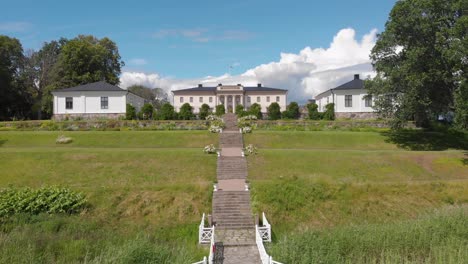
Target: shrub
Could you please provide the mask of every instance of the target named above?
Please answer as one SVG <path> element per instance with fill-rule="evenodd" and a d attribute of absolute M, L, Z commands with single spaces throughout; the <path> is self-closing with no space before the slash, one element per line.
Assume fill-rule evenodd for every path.
<path fill-rule="evenodd" d="M 59 144 L 68 144 L 72 142 L 74 140 L 70 137 L 66 137 L 65 135 L 59 135 L 56 140 L 56 143 Z"/>
<path fill-rule="evenodd" d="M 221 116 L 225 114 L 225 106 L 221 104 L 222 105 L 217 105 L 215 109 L 215 112 L 217 116 Z"/>
<path fill-rule="evenodd" d="M 130 104 L 126 104 L 126 118 L 127 120 L 131 120 L 136 119 L 136 111 L 135 107 L 134 107 Z"/>
<path fill-rule="evenodd" d="M 281 113 L 279 104 L 276 102 L 274 102 L 270 104 L 270 105 L 267 109 L 268 119 L 271 120 L 277 120 L 281 118 Z"/>
<path fill-rule="evenodd" d="M 9 188 L 0 190 L 0 217 L 5 217 L 17 214 L 25 213 L 32 214 L 46 213 L 50 214 L 61 213 L 66 213 L 70 214 L 79 212 L 87 206 L 87 201 L 83 194 L 72 191 L 66 188 L 52 187 L 44 187 L 36 190 L 29 188 L 23 188 L 19 189 L 15 188 Z"/>
<path fill-rule="evenodd" d="M 334 103 L 330 103 L 325 106 L 326 110 L 323 114 L 323 119 L 326 120 L 335 120 L 335 116 Z"/>
<path fill-rule="evenodd" d="M 282 114 L 282 118 L 289 119 L 297 119 L 300 117 L 300 113 L 298 104 L 295 102 L 291 102 L 287 107 L 287 108 Z"/>
<path fill-rule="evenodd" d="M 254 145 L 250 144 L 248 146 L 244 148 L 245 154 L 246 155 L 254 155 L 258 153 L 258 151 L 256 147 Z"/>
<path fill-rule="evenodd" d="M 202 105 L 199 110 L 199 118 L 202 119 L 206 119 L 206 118 L 210 113 L 210 108 L 208 104 L 202 104 Z"/>
<path fill-rule="evenodd" d="M 152 104 L 148 103 L 145 103 L 141 109 L 140 114 L 141 119 L 148 120 L 153 118 L 153 114 L 154 108 Z"/>
<path fill-rule="evenodd" d="M 161 120 L 172 120 L 176 118 L 177 116 L 174 110 L 174 108 L 170 103 L 166 103 L 162 105 L 158 118 Z"/>
<path fill-rule="evenodd" d="M 194 118 L 193 109 L 193 107 L 188 103 L 184 103 L 181 107 L 179 113 L 179 119 L 185 120 L 189 120 Z"/>
<path fill-rule="evenodd" d="M 212 144 L 205 146 L 203 151 L 205 152 L 203 153 L 210 154 L 215 154 L 217 151 L 216 147 Z"/>
<path fill-rule="evenodd" d="M 261 106 L 257 103 L 255 103 L 251 105 L 249 109 L 249 115 L 253 115 L 257 117 L 257 119 L 262 119 Z"/>
<path fill-rule="evenodd" d="M 318 105 L 314 103 L 309 103 L 308 105 L 307 103 L 308 114 L 308 118 L 312 120 L 318 120 L 320 119 L 320 115 L 318 111 Z"/>
<path fill-rule="evenodd" d="M 235 113 L 238 117 L 242 117 L 243 116 L 245 112 L 244 110 L 244 106 L 240 104 L 238 105 L 236 105 L 235 112 Z"/>

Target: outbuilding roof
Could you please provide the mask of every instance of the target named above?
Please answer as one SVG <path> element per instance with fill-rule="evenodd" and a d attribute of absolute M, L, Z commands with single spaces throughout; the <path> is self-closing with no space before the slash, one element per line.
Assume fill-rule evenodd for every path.
<path fill-rule="evenodd" d="M 317 97 L 331 90 L 347 90 L 360 89 L 364 89 L 364 80 L 360 79 L 360 78 L 359 74 L 355 74 L 354 77 L 354 79 L 348 82 L 336 87 L 325 91 L 315 96 Z"/>
<path fill-rule="evenodd" d="M 127 91 L 119 87 L 108 83 L 104 81 L 100 81 L 98 82 L 90 83 L 77 86 L 73 87 L 55 90 L 53 91 L 56 92 L 62 92 L 81 91 Z"/>

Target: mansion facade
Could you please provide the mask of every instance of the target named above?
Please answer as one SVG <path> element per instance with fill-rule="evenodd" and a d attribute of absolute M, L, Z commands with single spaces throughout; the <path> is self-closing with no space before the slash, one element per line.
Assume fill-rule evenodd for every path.
<path fill-rule="evenodd" d="M 213 111 L 217 105 L 224 105 L 226 112 L 235 112 L 236 105 L 242 105 L 247 110 L 252 104 L 256 103 L 260 105 L 262 113 L 266 113 L 269 105 L 274 102 L 278 103 L 282 111 L 286 110 L 287 98 L 287 90 L 275 88 L 264 87 L 260 84 L 254 87 L 242 86 L 241 84 L 233 85 L 228 85 L 218 84 L 218 86 L 212 87 L 206 87 L 199 83 L 198 87 L 178 90 L 173 90 L 173 105 L 176 111 L 179 111 L 181 106 L 186 103 L 189 103 L 193 108 L 194 113 L 198 113 L 200 108 L 203 104 L 207 104 Z"/>

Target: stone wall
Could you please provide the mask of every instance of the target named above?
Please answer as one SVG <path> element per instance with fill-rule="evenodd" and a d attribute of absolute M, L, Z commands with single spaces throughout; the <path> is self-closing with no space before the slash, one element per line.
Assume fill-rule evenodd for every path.
<path fill-rule="evenodd" d="M 86 114 L 54 114 L 52 118 L 52 119 L 57 121 L 70 120 L 74 120 L 81 119 L 86 120 L 107 119 L 114 119 L 125 118 L 125 114 L 121 113 L 91 113 L 93 114 L 90 113 Z"/>
<path fill-rule="evenodd" d="M 376 119 L 378 118 L 378 114 L 377 113 L 369 112 L 335 112 L 335 115 L 337 119 L 359 119 L 363 120 L 368 119 Z"/>

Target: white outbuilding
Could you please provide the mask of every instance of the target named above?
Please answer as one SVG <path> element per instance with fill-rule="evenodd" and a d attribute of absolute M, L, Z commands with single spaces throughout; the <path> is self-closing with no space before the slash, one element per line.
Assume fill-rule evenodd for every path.
<path fill-rule="evenodd" d="M 353 80 L 334 88 L 330 89 L 315 96 L 315 102 L 318 106 L 319 112 L 324 112 L 326 109 L 326 105 L 330 103 L 334 103 L 335 109 L 335 114 L 337 118 L 348 118 L 365 119 L 376 118 L 377 114 L 373 108 L 373 98 L 367 92 L 364 87 L 364 81 L 360 79 L 359 74 L 355 74 Z"/>
<path fill-rule="evenodd" d="M 135 107 L 138 113 L 145 102 L 145 99 L 119 87 L 102 81 L 52 91 L 53 97 L 53 119 L 58 120 L 62 120 L 66 118 L 75 118 L 92 119 L 103 118 L 116 119 L 125 116 L 127 103 Z"/>

